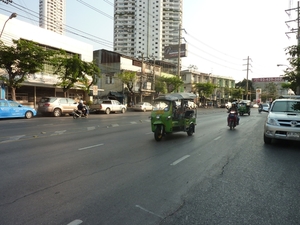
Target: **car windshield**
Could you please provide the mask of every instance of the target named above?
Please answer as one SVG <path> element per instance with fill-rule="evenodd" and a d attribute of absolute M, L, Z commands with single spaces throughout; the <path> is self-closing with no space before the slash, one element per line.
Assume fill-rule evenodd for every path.
<path fill-rule="evenodd" d="M 153 111 L 162 110 L 167 111 L 169 110 L 170 102 L 171 101 L 167 101 L 159 100 L 160 101 L 155 101 L 153 105 Z"/>
<path fill-rule="evenodd" d="M 298 101 L 277 101 L 279 102 L 274 102 L 272 108 L 271 112 L 300 112 L 300 102 Z"/>

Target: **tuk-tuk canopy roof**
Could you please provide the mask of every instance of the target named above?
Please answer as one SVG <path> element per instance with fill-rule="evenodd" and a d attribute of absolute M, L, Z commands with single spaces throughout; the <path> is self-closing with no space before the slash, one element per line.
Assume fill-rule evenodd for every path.
<path fill-rule="evenodd" d="M 163 100 L 174 101 L 183 99 L 186 100 L 192 100 L 196 98 L 198 96 L 194 95 L 196 94 L 190 93 L 182 92 L 184 93 L 172 93 L 158 96 L 155 100 Z"/>

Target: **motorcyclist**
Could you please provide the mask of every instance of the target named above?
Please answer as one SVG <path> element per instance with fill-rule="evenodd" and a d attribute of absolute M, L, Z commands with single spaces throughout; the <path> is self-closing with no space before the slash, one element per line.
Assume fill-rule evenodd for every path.
<path fill-rule="evenodd" d="M 85 117 L 87 114 L 87 109 L 82 100 L 80 100 L 78 105 L 77 106 L 78 111 L 84 115 Z"/>
<path fill-rule="evenodd" d="M 261 113 L 263 109 L 263 105 L 260 103 L 258 108 L 258 112 Z"/>
<path fill-rule="evenodd" d="M 231 113 L 229 112 L 234 111 L 237 119 L 237 125 L 239 125 L 239 119 L 240 119 L 238 115 L 238 108 L 236 103 L 234 101 L 231 106 L 231 108 L 229 108 L 228 113 Z M 227 120 L 228 126 L 229 124 L 229 116 L 228 114 Z"/>

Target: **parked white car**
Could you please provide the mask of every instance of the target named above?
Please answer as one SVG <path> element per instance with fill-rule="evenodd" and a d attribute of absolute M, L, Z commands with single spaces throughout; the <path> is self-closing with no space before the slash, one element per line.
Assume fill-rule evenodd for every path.
<path fill-rule="evenodd" d="M 148 111 L 152 111 L 153 107 L 149 102 L 140 102 L 138 103 L 132 107 L 133 110 L 138 111 L 144 111 L 144 112 Z"/>

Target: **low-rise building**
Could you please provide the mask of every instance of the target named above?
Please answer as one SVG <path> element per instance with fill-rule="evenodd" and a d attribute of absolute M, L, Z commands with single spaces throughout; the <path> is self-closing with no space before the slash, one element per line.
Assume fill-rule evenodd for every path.
<path fill-rule="evenodd" d="M 232 78 L 218 75 L 214 75 L 210 73 L 204 73 L 196 71 L 190 70 L 181 71 L 181 77 L 184 82 L 184 91 L 187 92 L 192 92 L 198 94 L 196 89 L 195 86 L 196 83 L 207 83 L 209 82 L 216 86 L 211 96 L 205 96 L 212 101 L 216 101 L 220 103 L 224 102 L 230 98 L 229 92 L 226 91 L 226 89 L 235 88 L 235 80 Z"/>
<path fill-rule="evenodd" d="M 88 62 L 93 62 L 93 46 L 89 44 L 56 33 L 22 21 L 15 18 L 10 20 L 9 20 L 4 28 L 1 38 L 5 45 L 12 45 L 12 40 L 17 40 L 22 39 L 35 42 L 39 45 L 53 49 L 62 49 L 71 54 L 78 54 L 82 60 Z M 54 96 L 63 97 L 63 92 L 62 88 L 55 86 L 58 80 L 56 76 L 46 69 L 44 71 L 34 74 L 28 74 L 27 80 L 23 84 L 21 87 L 16 90 L 16 97 L 19 102 L 23 104 L 35 107 L 37 103 L 42 96 Z M 85 93 L 79 88 L 75 88 L 70 90 L 69 91 L 66 97 L 75 98 L 83 98 Z M 1 84 L 0 98 L 10 98 L 10 94 L 4 84 Z M 8 17 L 4 15 L 0 14 L 0 24 L 4 24 Z M 6 71 L 2 69 L 0 73 L 0 76 L 6 76 Z"/>
<path fill-rule="evenodd" d="M 94 59 L 97 65 L 101 71 L 101 78 L 98 82 L 98 88 L 103 91 L 98 93 L 99 95 L 93 97 L 104 98 L 108 97 L 117 99 L 125 104 L 129 104 L 132 100 L 133 102 L 146 101 L 151 101 L 155 96 L 155 77 L 160 76 L 160 67 L 151 63 L 152 62 L 147 62 L 142 59 L 137 59 L 124 55 L 114 52 L 102 49 L 94 51 Z M 122 71 L 128 71 L 135 72 L 137 77 L 133 86 L 133 93 L 129 93 L 128 89 L 124 83 L 118 78 L 118 74 L 122 73 Z M 127 96 L 131 99 L 126 99 Z"/>

